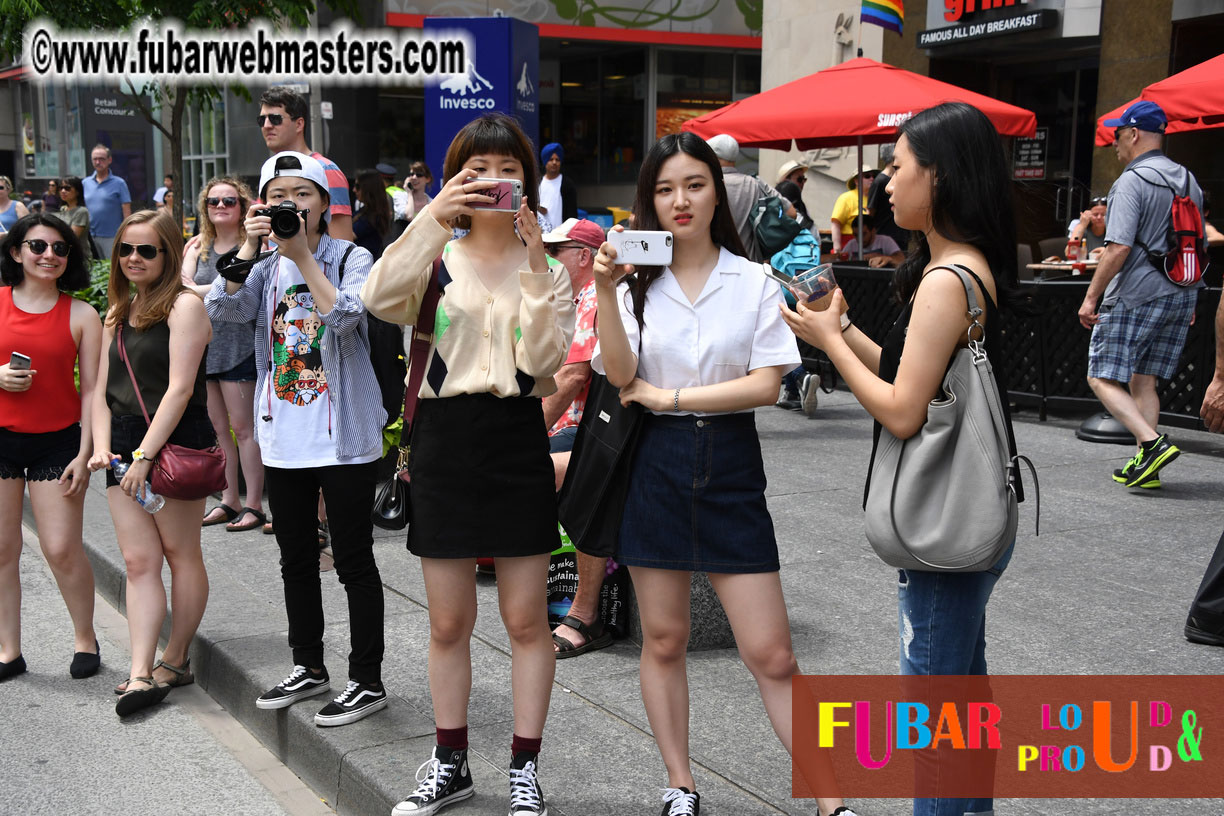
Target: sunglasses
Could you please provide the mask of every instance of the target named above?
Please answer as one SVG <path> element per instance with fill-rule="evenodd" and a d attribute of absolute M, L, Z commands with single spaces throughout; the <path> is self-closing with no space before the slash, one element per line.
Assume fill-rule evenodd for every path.
<path fill-rule="evenodd" d="M 166 250 L 151 244 L 139 244 L 135 245 L 124 242 L 119 243 L 119 257 L 126 258 L 135 250 L 143 259 L 152 260 L 156 258 L 159 253 L 164 253 Z"/>
<path fill-rule="evenodd" d="M 574 249 L 579 250 L 587 248 L 583 245 L 577 244 L 563 244 L 559 245 L 550 245 L 546 247 L 546 251 L 554 256 L 561 251 L 567 249 Z"/>
<path fill-rule="evenodd" d="M 260 114 L 257 117 L 258 126 L 263 127 L 266 119 L 268 121 L 274 126 L 280 126 L 284 120 L 284 116 L 281 114 Z"/>
<path fill-rule="evenodd" d="M 1107 197 L 1102 196 L 1098 197 L 1091 198 L 1091 206 L 1106 205 L 1107 203 Z"/>
<path fill-rule="evenodd" d="M 56 241 L 49 244 L 47 241 L 39 239 L 30 239 L 21 242 L 28 246 L 33 254 L 39 256 L 43 255 L 49 245 L 55 255 L 62 258 L 68 256 L 71 248 L 69 244 L 63 241 Z"/>
<path fill-rule="evenodd" d="M 210 197 L 206 198 L 206 204 L 210 207 L 218 207 L 222 206 L 227 208 L 235 206 L 239 201 L 236 197 L 229 196 L 220 198 L 214 197 Z"/>

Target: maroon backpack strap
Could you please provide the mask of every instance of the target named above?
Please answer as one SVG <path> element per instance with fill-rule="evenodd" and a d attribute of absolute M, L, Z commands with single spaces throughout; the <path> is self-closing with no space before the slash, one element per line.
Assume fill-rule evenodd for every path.
<path fill-rule="evenodd" d="M 424 376 L 426 363 L 432 342 L 440 293 L 439 285 L 442 257 L 440 253 L 433 262 L 432 271 L 423 296 L 417 322 L 413 329 L 409 358 L 409 373 L 405 399 L 403 429 L 401 437 L 401 445 L 409 438 L 411 425 L 420 399 L 419 393 Z"/>
<path fill-rule="evenodd" d="M 130 363 L 125 347 L 123 339 L 123 325 L 121 322 L 117 327 L 116 332 L 116 336 L 120 358 L 125 364 L 135 392 L 136 397 L 139 403 L 147 425 L 151 425 L 151 421 L 143 400 L 139 386 Z"/>

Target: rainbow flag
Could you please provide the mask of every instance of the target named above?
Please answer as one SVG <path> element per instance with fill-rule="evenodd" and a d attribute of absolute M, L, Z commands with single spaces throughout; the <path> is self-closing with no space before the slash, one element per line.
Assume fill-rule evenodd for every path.
<path fill-rule="evenodd" d="M 863 0 L 860 19 L 862 23 L 868 23 L 892 30 L 900 34 L 902 30 L 904 18 L 903 0 Z"/>

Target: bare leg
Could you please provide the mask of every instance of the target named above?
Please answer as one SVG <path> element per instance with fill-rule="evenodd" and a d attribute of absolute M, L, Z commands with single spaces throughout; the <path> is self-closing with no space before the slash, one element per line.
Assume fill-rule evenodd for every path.
<path fill-rule="evenodd" d="M 1154 433 L 1158 433 L 1157 428 L 1159 421 L 1160 402 L 1157 392 L 1157 378 L 1151 375 L 1139 374 L 1133 374 L 1129 386 L 1130 392 L 1145 422 L 1152 428 Z"/>
<path fill-rule="evenodd" d="M 262 501 L 264 474 L 260 450 L 254 435 L 254 420 L 253 401 L 255 383 L 249 382 L 221 382 L 220 387 L 230 424 L 237 441 L 238 458 L 240 462 L 246 486 L 245 505 L 257 510 L 262 510 Z M 235 473 L 235 486 L 237 481 Z"/>
<path fill-rule="evenodd" d="M 598 612 L 597 608 L 607 562 L 607 558 L 594 556 L 578 552 L 577 557 L 578 583 L 575 595 L 569 614 L 588 624 L 595 622 Z M 555 629 L 556 634 L 578 647 L 587 642 L 585 637 L 568 626 L 562 624 Z M 554 644 L 554 649 L 560 648 Z"/>
<path fill-rule="evenodd" d="M 421 558 L 422 570 L 426 588 L 430 625 L 429 662 L 428 667 L 435 722 L 439 728 L 460 728 L 466 726 L 472 680 L 470 641 L 477 614 L 475 583 L 475 559 L 445 559 Z"/>
<path fill-rule="evenodd" d="M 201 531 L 198 523 L 192 523 L 192 518 L 199 518 L 205 500 L 187 501 L 167 499 L 164 508 L 154 516 L 165 557 L 171 571 L 171 633 L 163 653 L 163 659 L 176 666 L 183 666 L 188 658 L 190 646 L 204 613 L 209 593 L 209 584 L 201 549 Z M 174 673 L 164 670 L 155 675 L 158 681 L 164 683 L 175 678 Z"/>
<path fill-rule="evenodd" d="M 728 616 L 741 657 L 756 680 L 771 724 L 788 753 L 792 753 L 792 676 L 800 672 L 793 651 L 786 606 L 778 572 L 749 574 L 710 574 L 709 578 Z M 828 814 L 845 804 L 840 798 L 816 798 L 821 813 Z M 832 778 L 831 762 L 826 770 Z M 821 758 L 828 763 L 827 755 Z"/>
<path fill-rule="evenodd" d="M 19 562 L 22 546 L 22 502 L 25 486 L 25 479 L 1 479 L 0 484 L 0 662 L 11 662 L 21 654 L 21 594 Z"/>
<path fill-rule="evenodd" d="M 1158 435 L 1153 425 L 1149 424 L 1139 404 L 1127 389 L 1115 381 L 1090 377 L 1087 382 L 1107 411 L 1121 422 L 1140 444 L 1156 439 Z"/>
<path fill-rule="evenodd" d="M 226 457 L 225 473 L 227 485 L 222 492 L 221 503 L 238 510 L 240 505 L 238 487 L 238 453 L 230 433 L 229 418 L 224 400 L 220 383 L 216 381 L 207 381 L 207 406 L 209 418 L 213 426 L 218 442 Z"/>
<path fill-rule="evenodd" d="M 690 630 L 690 596 L 691 572 L 636 567 L 629 567 L 638 602 L 643 635 L 640 671 L 640 687 L 650 726 L 668 772 L 668 787 L 695 788 L 689 758 L 689 693 L 686 669 L 686 653 Z"/>
<path fill-rule="evenodd" d="M 43 553 L 56 581 L 73 623 L 74 631 L 74 651 L 93 653 L 97 647 L 93 619 L 95 590 L 94 575 L 83 546 L 82 531 L 84 492 L 72 497 L 63 496 L 64 487 L 53 480 L 29 481 L 30 496 Z"/>
<path fill-rule="evenodd" d="M 547 715 L 556 662 L 547 618 L 546 589 L 550 557 L 547 553 L 542 555 L 496 559 L 499 609 L 511 641 L 512 655 L 512 686 L 514 706 L 514 734 L 526 738 L 541 738 Z"/>
<path fill-rule="evenodd" d="M 120 549 L 124 559 L 127 577 L 126 586 L 126 613 L 131 641 L 132 661 L 129 677 L 151 677 L 158 639 L 166 610 L 166 598 L 161 576 L 163 561 L 162 543 L 153 516 L 146 512 L 117 486 L 107 487 L 107 496 Z"/>

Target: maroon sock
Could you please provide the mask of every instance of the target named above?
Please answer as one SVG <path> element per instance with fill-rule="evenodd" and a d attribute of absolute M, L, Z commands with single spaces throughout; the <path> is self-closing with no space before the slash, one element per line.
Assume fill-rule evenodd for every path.
<path fill-rule="evenodd" d="M 525 752 L 533 754 L 538 754 L 541 748 L 542 738 L 536 738 L 532 739 L 524 738 L 514 733 L 512 740 L 512 756 L 521 752 Z"/>
<path fill-rule="evenodd" d="M 464 726 L 460 728 L 450 729 L 436 727 L 436 736 L 437 744 L 441 747 L 453 750 L 465 750 L 469 747 L 468 736 L 468 727 Z"/>

